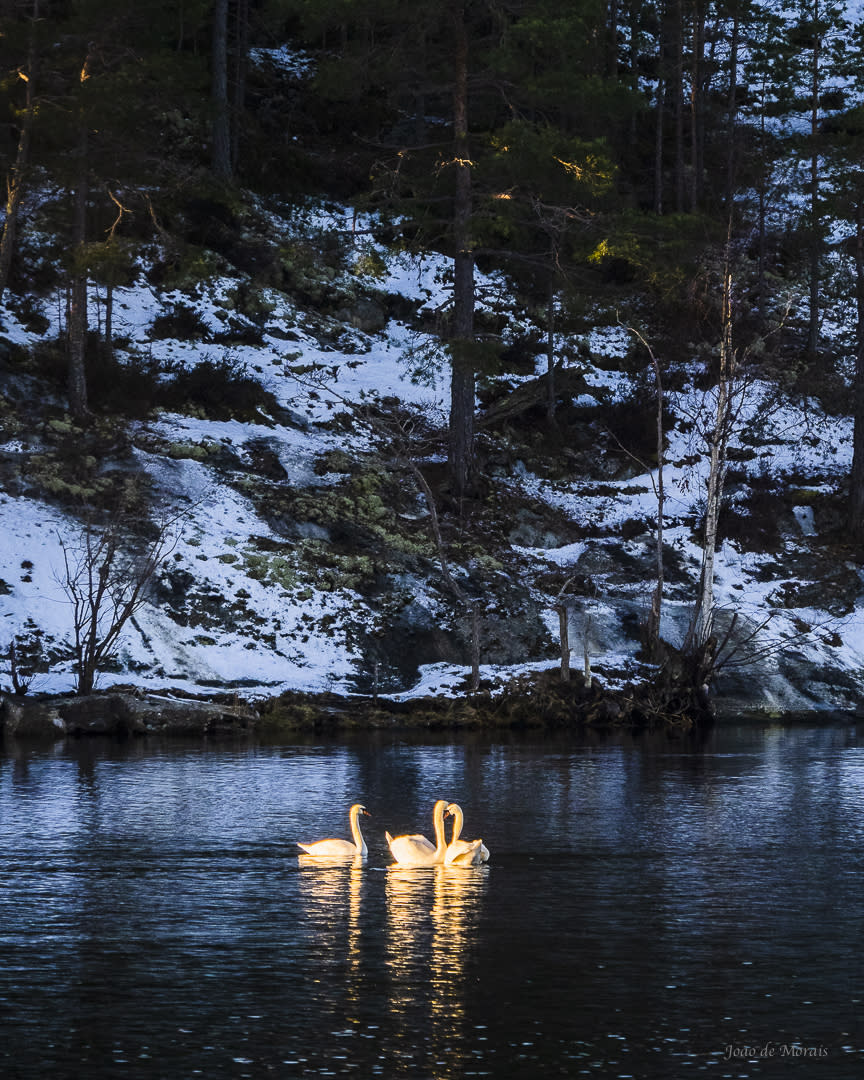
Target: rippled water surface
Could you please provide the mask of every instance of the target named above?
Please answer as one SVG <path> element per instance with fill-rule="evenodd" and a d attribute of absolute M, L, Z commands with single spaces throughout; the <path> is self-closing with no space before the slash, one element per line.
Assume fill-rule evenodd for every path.
<path fill-rule="evenodd" d="M 644 1077 L 812 1075 L 834 1080 L 864 1076 L 864 964 L 864 740 L 858 728 L 721 728 L 697 745 L 668 741 L 457 738 L 423 742 L 380 735 L 273 745 L 86 741 L 49 748 L 6 747 L 0 754 L 0 1073 L 4 1078 L 229 1077 Z M 482 836 L 493 856 L 483 869 L 401 870 L 391 867 L 383 831 L 432 833 L 431 804 L 441 797 L 462 803 L 467 837 Z M 366 865 L 311 865 L 298 859 L 295 841 L 348 835 L 347 806 L 356 799 L 368 805 Z"/>

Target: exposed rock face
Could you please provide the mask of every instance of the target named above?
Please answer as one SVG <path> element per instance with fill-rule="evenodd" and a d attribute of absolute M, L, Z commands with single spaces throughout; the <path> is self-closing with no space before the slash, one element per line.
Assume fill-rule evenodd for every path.
<path fill-rule="evenodd" d="M 772 635 L 771 627 L 763 628 L 739 612 L 734 626 L 729 626 L 735 613 L 724 609 L 716 614 L 717 637 L 725 642 L 719 669 L 708 693 L 718 720 L 812 714 L 824 717 L 861 715 L 864 698 L 864 671 L 846 671 L 831 662 L 831 640 L 824 630 L 806 628 L 799 642 L 787 642 Z M 645 600 L 620 598 L 601 600 L 577 597 L 568 601 L 568 621 L 573 667 L 580 667 L 586 637 L 589 659 L 611 655 L 631 657 L 638 647 L 638 630 L 647 608 Z M 663 637 L 674 648 L 681 648 L 687 636 L 692 612 L 690 604 L 669 602 L 664 605 Z"/>
<path fill-rule="evenodd" d="M 39 739 L 61 739 L 66 733 L 66 727 L 55 705 L 50 702 L 29 701 L 23 698 L 0 696 L 0 730 L 8 735 Z"/>
<path fill-rule="evenodd" d="M 258 712 L 246 704 L 226 704 L 152 696 L 140 697 L 133 693 L 119 692 L 86 696 L 32 701 L 8 697 L 0 699 L 0 727 L 8 735 L 33 738 L 60 738 L 70 735 L 210 734 L 244 731 L 256 727 Z"/>

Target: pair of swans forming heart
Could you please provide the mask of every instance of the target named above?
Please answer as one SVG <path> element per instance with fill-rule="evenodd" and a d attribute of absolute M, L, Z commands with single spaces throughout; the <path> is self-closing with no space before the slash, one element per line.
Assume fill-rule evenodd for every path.
<path fill-rule="evenodd" d="M 422 835 L 414 834 L 393 838 L 388 831 L 385 835 L 392 855 L 398 865 L 404 867 L 423 867 L 439 865 L 476 866 L 489 860 L 489 850 L 480 839 L 467 841 L 460 838 L 464 819 L 461 806 L 439 799 L 435 804 L 433 814 L 435 845 Z M 363 804 L 354 804 L 350 809 L 349 818 L 353 842 L 340 839 L 328 839 L 310 844 L 297 844 L 303 851 L 312 856 L 352 858 L 358 856 L 366 858 L 368 851 L 358 820 L 361 814 L 369 816 Z M 445 814 L 454 816 L 453 837 L 448 845 L 446 838 L 444 820 Z"/>

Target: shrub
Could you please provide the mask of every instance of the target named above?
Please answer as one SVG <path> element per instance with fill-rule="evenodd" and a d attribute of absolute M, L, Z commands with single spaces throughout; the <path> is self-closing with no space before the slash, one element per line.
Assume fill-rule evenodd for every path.
<path fill-rule="evenodd" d="M 150 333 L 151 339 L 174 339 L 188 341 L 206 341 L 210 339 L 210 331 L 199 312 L 189 305 L 177 303 L 171 312 L 160 315 L 152 323 Z"/>
<path fill-rule="evenodd" d="M 261 412 L 272 413 L 278 409 L 278 404 L 272 394 L 264 389 L 256 379 L 249 375 L 244 364 L 229 355 L 218 359 L 206 358 L 192 368 L 177 371 L 158 388 L 157 403 L 170 411 L 184 412 L 197 411 L 209 419 L 220 420 L 234 419 L 243 420 L 260 420 Z"/>

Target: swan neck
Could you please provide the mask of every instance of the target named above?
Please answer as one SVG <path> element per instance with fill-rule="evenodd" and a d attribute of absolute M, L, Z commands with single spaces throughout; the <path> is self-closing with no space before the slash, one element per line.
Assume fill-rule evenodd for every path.
<path fill-rule="evenodd" d="M 366 849 L 365 841 L 362 835 L 359 823 L 359 814 L 360 812 L 358 808 L 353 808 L 350 814 L 350 825 L 353 840 L 358 851 L 362 855 Z"/>
<path fill-rule="evenodd" d="M 452 837 L 451 843 L 455 843 L 461 835 L 464 820 L 464 816 L 461 808 L 457 805 L 453 812 L 454 819 Z"/>
<path fill-rule="evenodd" d="M 434 824 L 436 844 L 436 854 L 441 854 L 446 851 L 447 845 L 444 820 L 444 805 L 436 806 L 434 814 Z"/>

